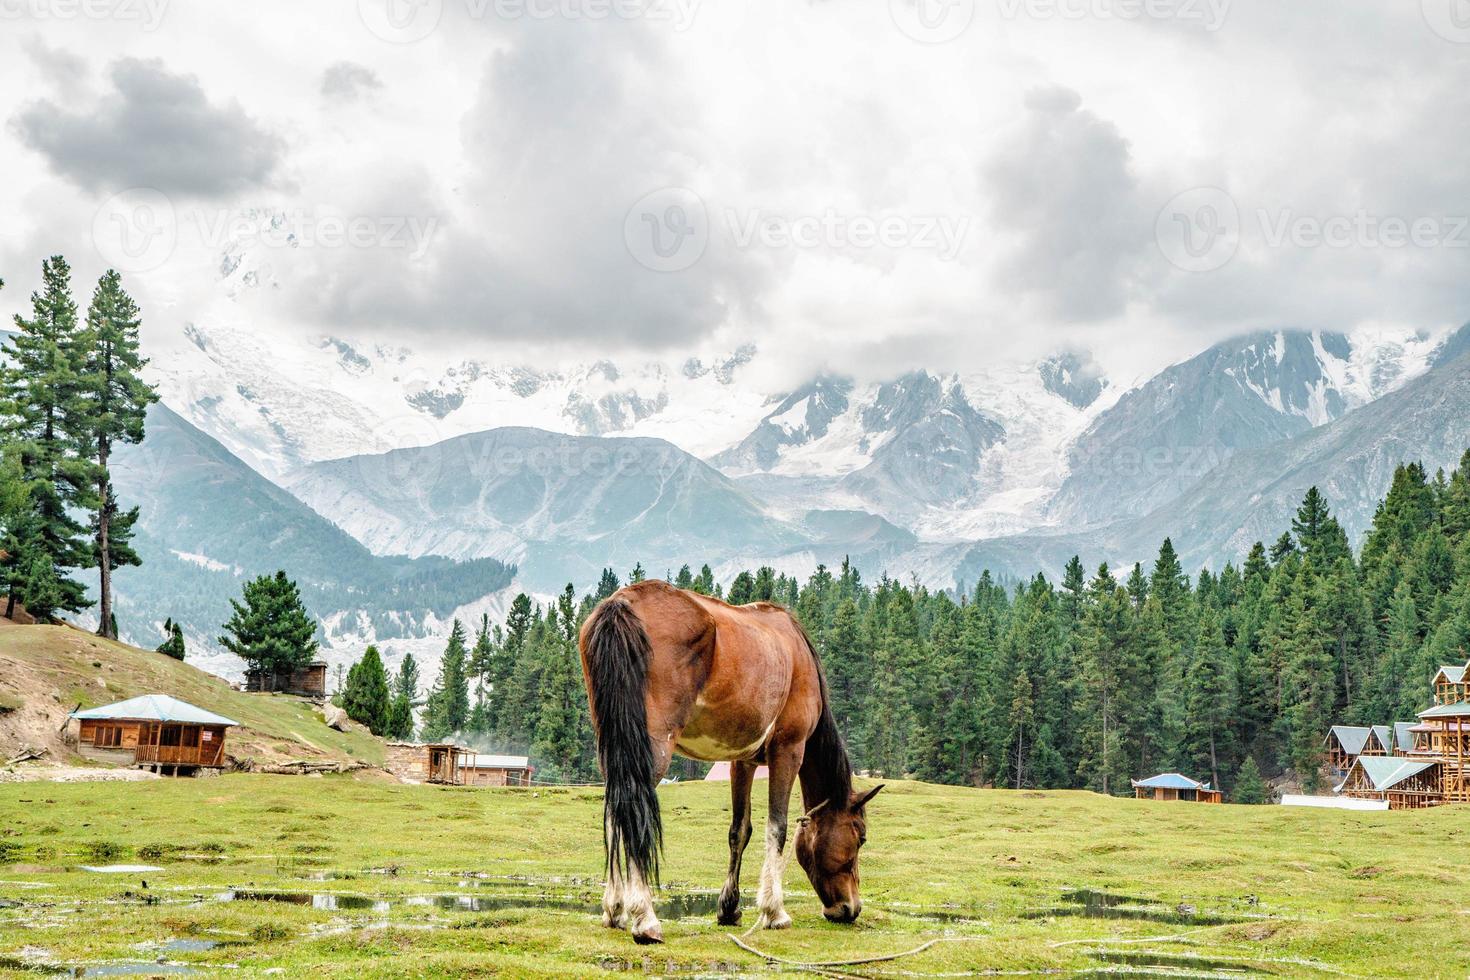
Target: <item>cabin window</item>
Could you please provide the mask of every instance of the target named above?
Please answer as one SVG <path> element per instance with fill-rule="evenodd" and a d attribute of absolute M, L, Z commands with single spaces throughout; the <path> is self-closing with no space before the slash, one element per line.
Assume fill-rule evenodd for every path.
<path fill-rule="evenodd" d="M 199 729 L 191 727 L 182 730 L 182 735 L 181 742 L 182 746 L 192 748 L 197 748 L 199 744 Z"/>
<path fill-rule="evenodd" d="M 118 726 L 104 725 L 106 726 L 98 726 L 95 732 L 94 745 L 103 748 L 113 748 L 121 746 L 122 736 L 122 729 Z"/>

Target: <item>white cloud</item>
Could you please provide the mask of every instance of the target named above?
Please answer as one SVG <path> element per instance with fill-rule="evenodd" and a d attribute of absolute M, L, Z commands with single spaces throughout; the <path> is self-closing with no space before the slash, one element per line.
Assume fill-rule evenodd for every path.
<path fill-rule="evenodd" d="M 0 35 L 0 207 L 9 219 L 0 233 L 0 313 L 19 309 L 45 253 L 66 251 L 83 277 L 102 262 L 90 240 L 93 217 L 113 183 L 155 173 L 220 208 L 433 224 L 424 249 L 276 247 L 262 258 L 272 283 L 229 307 L 267 331 L 375 333 L 407 343 L 492 349 L 507 359 L 592 359 L 637 350 L 683 351 L 757 342 L 786 378 L 825 367 L 882 373 L 891 366 L 965 367 L 1003 356 L 1083 345 L 1122 371 L 1154 366 L 1231 333 L 1278 324 L 1351 328 L 1357 321 L 1432 327 L 1465 320 L 1470 304 L 1463 249 L 1269 246 L 1257 235 L 1260 211 L 1326 220 L 1343 213 L 1449 218 L 1470 209 L 1470 142 L 1464 135 L 1466 50 L 1431 31 L 1416 5 L 1363 0 L 1235 0 L 1215 31 L 1187 22 L 1039 16 L 1045 5 L 976 5 L 974 21 L 948 43 L 919 44 L 897 27 L 886 3 L 662 4 L 637 15 L 591 19 L 581 4 L 542 5 L 557 16 L 515 15 L 512 6 L 444 0 L 437 27 L 416 43 L 392 43 L 366 29 L 353 3 L 321 7 L 266 0 L 243 9 L 170 5 L 151 31 L 135 23 L 21 19 Z M 1198 274 L 1173 267 L 1153 239 L 1156 216 L 1175 194 L 1201 185 L 1226 189 L 1244 216 L 1239 252 L 1220 269 Z M 188 320 L 219 314 L 219 243 L 184 236 L 168 263 L 133 278 L 152 331 L 172 335 Z M 707 218 L 702 252 L 687 268 L 661 273 L 641 265 L 624 236 L 630 209 L 649 192 L 674 187 L 694 192 Z M 900 234 L 897 245 L 854 241 L 853 227 L 932 219 L 965 224 L 957 249 L 945 256 Z M 809 242 L 738 233 L 765 219 L 784 229 L 821 228 Z M 195 108 L 188 126 L 156 113 L 169 93 Z M 153 89 L 118 82 L 150 65 Z"/>

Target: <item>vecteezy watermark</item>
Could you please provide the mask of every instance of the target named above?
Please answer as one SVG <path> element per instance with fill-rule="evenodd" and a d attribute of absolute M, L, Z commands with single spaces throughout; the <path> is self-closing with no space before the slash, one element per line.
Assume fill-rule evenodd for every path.
<path fill-rule="evenodd" d="M 1224 26 L 1232 0 L 997 0 L 1001 17 L 1011 20 L 1021 19 L 1078 21 L 1089 20 L 1114 20 L 1133 21 L 1150 20 L 1197 24 L 1207 31 L 1216 31 Z"/>
<path fill-rule="evenodd" d="M 676 272 L 690 268 L 702 257 L 708 245 L 710 230 L 707 210 L 702 199 L 694 192 L 685 188 L 664 188 L 645 195 L 629 209 L 624 221 L 624 241 L 632 257 L 643 266 L 657 272 Z"/>
<path fill-rule="evenodd" d="M 107 199 L 94 215 L 92 234 L 94 243 L 100 255 L 109 266 L 121 272 L 140 273 L 158 268 L 171 257 L 178 243 L 178 217 L 172 201 L 162 192 L 152 188 L 135 188 L 118 193 Z"/>
<path fill-rule="evenodd" d="M 1244 239 L 1265 248 L 1394 250 L 1406 248 L 1431 249 L 1470 249 L 1470 215 L 1386 215 L 1364 208 L 1341 214 L 1305 214 L 1288 207 L 1254 209 L 1245 220 L 1233 197 L 1220 188 L 1195 188 L 1174 197 L 1160 213 L 1156 225 L 1156 240 L 1165 257 L 1177 267 L 1190 272 L 1209 272 L 1223 267 L 1234 257 Z"/>
<path fill-rule="evenodd" d="M 134 22 L 143 30 L 149 32 L 156 30 L 166 14 L 170 0 L 0 0 L 0 21 L 30 20 L 40 22 L 101 21 Z"/>
<path fill-rule="evenodd" d="M 639 20 L 670 23 L 675 31 L 683 32 L 691 26 L 700 0 L 448 0 L 461 6 L 465 17 L 471 20 L 531 21 L 552 20 L 624 21 Z M 425 39 L 438 28 L 443 18 L 446 0 L 357 0 L 360 18 L 369 31 L 381 39 L 394 43 L 411 43 Z"/>
<path fill-rule="evenodd" d="M 975 0 L 889 0 L 890 16 L 900 31 L 912 39 L 925 44 L 941 44 L 954 40 L 963 34 L 973 21 L 976 10 Z"/>
<path fill-rule="evenodd" d="M 968 234 L 971 218 L 961 215 L 847 215 L 830 208 L 819 215 L 786 215 L 755 209 L 745 212 L 729 208 L 724 212 L 725 224 L 732 244 L 742 249 L 758 246 L 770 249 L 870 249 L 874 248 L 931 250 L 944 262 L 956 257 Z"/>
<path fill-rule="evenodd" d="M 1448 41 L 1460 44 L 1470 44 L 1470 0 L 1421 0 L 1421 10 L 1425 21 L 1433 32 Z"/>
<path fill-rule="evenodd" d="M 319 214 L 309 209 L 297 208 L 281 211 L 193 210 L 187 215 L 200 242 L 214 248 L 223 248 L 233 244 L 262 246 L 268 248 L 383 249 L 404 250 L 414 259 L 421 258 L 426 252 L 437 229 L 437 218 L 414 215 L 347 215 L 332 213 Z"/>
<path fill-rule="evenodd" d="M 133 188 L 106 199 L 93 217 L 93 242 L 103 260 L 118 271 L 136 273 L 151 271 L 165 264 L 182 242 L 219 251 L 234 247 L 403 250 L 415 261 L 427 253 L 437 229 L 436 217 L 417 215 L 351 215 L 300 208 L 283 210 L 179 209 L 166 194 L 152 188 Z"/>
<path fill-rule="evenodd" d="M 1238 208 L 1233 198 L 1221 188 L 1203 187 L 1191 189 L 1175 196 L 1162 209 L 1156 219 L 1155 238 L 1165 257 L 1178 268 L 1192 272 L 1208 272 L 1221 268 L 1234 257 L 1240 245 L 1240 218 Z"/>
<path fill-rule="evenodd" d="M 723 209 L 713 221 L 702 198 L 687 188 L 665 188 L 643 196 L 626 214 L 623 231 L 627 250 L 638 263 L 656 272 L 676 272 L 690 268 L 702 258 L 715 236 L 717 246 L 735 249 L 916 250 L 933 252 L 942 262 L 955 259 L 969 234 L 970 216 L 845 213 L 831 207 L 819 214 L 793 214 L 762 209 Z"/>

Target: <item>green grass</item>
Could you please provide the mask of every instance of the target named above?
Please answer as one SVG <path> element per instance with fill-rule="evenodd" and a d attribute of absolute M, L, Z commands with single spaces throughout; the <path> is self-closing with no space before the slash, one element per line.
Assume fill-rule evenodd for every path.
<path fill-rule="evenodd" d="M 601 971 L 697 974 L 764 971 L 762 963 L 730 942 L 708 914 L 665 920 L 666 945 L 641 948 L 579 908 L 511 908 L 474 912 L 403 903 L 410 896 L 544 894 L 595 907 L 600 895 L 600 794 L 595 790 L 482 790 L 390 785 L 341 777 L 237 776 L 147 784 L 0 784 L 0 866 L 0 959 L 26 947 L 69 965 L 156 956 L 154 944 L 187 937 L 222 941 L 216 949 L 168 954 L 208 970 L 235 963 L 231 976 L 257 976 L 272 968 L 326 976 L 584 975 Z M 785 877 L 793 929 L 753 934 L 748 941 L 780 957 L 807 962 L 899 952 L 936 937 L 955 938 L 900 961 L 843 968 L 845 976 L 923 975 L 981 970 L 1072 972 L 1119 966 L 1123 952 L 1193 975 L 1213 975 L 1231 966 L 1282 976 L 1465 976 L 1470 969 L 1470 901 L 1461 860 L 1466 833 L 1465 809 L 1370 813 L 1136 802 L 1068 792 L 1018 793 L 896 783 L 873 802 L 862 869 L 865 910 L 856 927 L 828 924 L 794 860 Z M 664 885 L 669 893 L 718 889 L 725 864 L 727 786 L 697 783 L 661 789 L 667 832 Z M 1090 888 L 1150 901 L 1149 909 L 1191 913 L 1183 924 L 1051 915 L 1068 888 Z M 227 887 L 364 896 L 393 902 L 388 911 L 337 911 L 271 902 L 211 900 Z M 164 866 L 157 874 L 102 875 L 76 869 L 96 855 Z M 750 905 L 760 858 L 757 833 L 745 871 L 745 899 Z M 493 877 L 484 883 L 461 879 L 466 871 Z"/>
<path fill-rule="evenodd" d="M 253 755 L 280 758 L 310 755 L 380 764 L 383 759 L 383 742 L 362 731 L 338 732 L 323 725 L 318 708 L 299 698 L 236 692 L 220 678 L 163 655 L 113 642 L 64 626 L 0 626 L 0 703 L 5 699 L 45 698 L 53 702 L 59 715 L 80 705 L 86 708 L 151 693 L 168 694 L 240 722 L 245 730 L 232 730 L 227 737 L 227 751 L 236 756 Z"/>

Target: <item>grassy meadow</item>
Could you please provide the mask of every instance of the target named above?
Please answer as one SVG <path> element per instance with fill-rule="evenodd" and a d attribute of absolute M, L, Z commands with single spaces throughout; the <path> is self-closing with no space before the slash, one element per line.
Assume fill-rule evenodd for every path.
<path fill-rule="evenodd" d="M 701 783 L 666 786 L 661 792 L 667 831 L 662 912 L 667 944 L 638 948 L 626 934 L 600 928 L 600 793 L 594 789 L 485 790 L 395 785 L 347 777 L 231 776 L 134 783 L 0 784 L 0 969 L 36 976 L 38 966 L 213 975 L 409 976 L 804 973 L 866 977 L 960 975 L 977 972 L 1221 976 L 1465 976 L 1470 970 L 1470 893 L 1457 856 L 1467 834 L 1463 809 L 1373 813 L 1137 802 L 1073 792 L 983 791 L 895 782 L 872 804 L 863 866 L 864 915 L 852 928 L 827 923 L 794 859 L 785 877 L 793 929 L 747 936 L 759 950 L 796 963 L 824 963 L 904 951 L 937 937 L 946 940 L 900 960 L 812 969 L 768 963 L 730 942 L 752 924 L 760 848 L 752 844 L 744 873 L 746 916 L 740 929 L 717 928 L 708 906 L 724 875 L 727 786 Z M 106 874 L 80 868 L 117 863 L 157 865 L 161 871 Z M 1119 898 L 1081 900 L 1078 888 Z"/>

